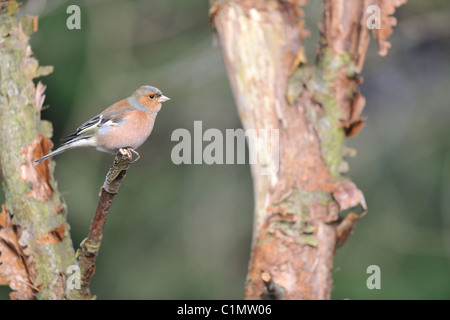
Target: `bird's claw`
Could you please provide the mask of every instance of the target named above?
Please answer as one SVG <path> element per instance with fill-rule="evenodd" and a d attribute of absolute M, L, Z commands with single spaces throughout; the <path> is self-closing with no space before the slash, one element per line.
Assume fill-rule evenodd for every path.
<path fill-rule="evenodd" d="M 125 148 L 123 148 L 119 149 L 119 152 L 124 156 L 128 156 L 126 157 L 132 158 L 132 154 L 130 153 L 133 153 L 137 155 L 137 158 L 132 161 L 131 163 L 133 163 L 140 159 L 140 156 L 138 152 L 133 149 L 129 147 Z"/>
<path fill-rule="evenodd" d="M 137 155 L 137 158 L 131 162 L 133 163 L 139 160 L 140 158 L 140 156 L 138 152 L 131 148 L 129 148 L 127 149 Z"/>

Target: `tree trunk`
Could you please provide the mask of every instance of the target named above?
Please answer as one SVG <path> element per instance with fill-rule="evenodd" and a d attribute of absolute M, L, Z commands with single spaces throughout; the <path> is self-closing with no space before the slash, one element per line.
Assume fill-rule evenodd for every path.
<path fill-rule="evenodd" d="M 366 102 L 358 90 L 361 70 L 370 38 L 370 31 L 365 23 L 369 17 L 367 7 L 374 3 L 381 8 L 382 29 L 374 31 L 380 45 L 380 53 L 385 54 L 389 45 L 385 40 L 389 35 L 395 19 L 389 16 L 402 1 L 368 0 L 325 1 L 320 42 L 315 64 L 308 67 L 302 43 L 304 33 L 301 6 L 307 0 L 250 0 L 234 1 L 212 2 L 210 13 L 213 26 L 217 32 L 230 82 L 244 129 L 275 130 L 279 135 L 278 147 L 272 148 L 272 164 L 280 162 L 276 172 L 268 175 L 264 166 L 257 164 L 251 166 L 255 198 L 254 229 L 251 255 L 245 291 L 246 299 L 330 299 L 332 286 L 332 268 L 336 247 L 346 240 L 356 221 L 366 210 L 363 194 L 345 174 L 349 168 L 344 158 L 355 153 L 345 146 L 346 137 L 357 134 L 364 122 L 360 114 Z M 266 145 L 249 143 L 260 154 L 264 154 Z"/>
<path fill-rule="evenodd" d="M 40 120 L 40 111 L 43 104 L 45 87 L 40 83 L 35 87 L 33 79 L 50 73 L 53 68 L 39 66 L 38 61 L 31 56 L 31 50 L 28 43 L 28 35 L 37 30 L 37 17 L 23 16 L 19 22 L 16 16 L 18 5 L 16 1 L 0 1 L 0 124 L 2 129 L 0 142 L 1 175 L 6 202 L 2 207 L 0 218 L 0 284 L 8 284 L 15 291 L 10 294 L 13 299 L 61 299 L 64 294 L 64 273 L 69 265 L 76 265 L 74 252 L 66 219 L 67 209 L 53 178 L 54 164 L 34 166 L 33 161 L 48 153 L 52 145 L 48 138 L 52 131 L 50 122 Z"/>

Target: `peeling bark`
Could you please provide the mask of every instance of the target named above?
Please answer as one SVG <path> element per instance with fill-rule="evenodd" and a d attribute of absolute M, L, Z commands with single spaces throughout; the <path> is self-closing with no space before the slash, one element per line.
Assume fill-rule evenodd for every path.
<path fill-rule="evenodd" d="M 66 220 L 67 208 L 57 189 L 53 174 L 54 165 L 51 161 L 49 165 L 34 166 L 33 161 L 47 153 L 53 144 L 47 139 L 51 134 L 51 126 L 48 122 L 40 120 L 40 111 L 43 104 L 45 87 L 39 83 L 36 88 L 32 79 L 51 73 L 52 68 L 39 66 L 38 62 L 33 56 L 28 41 L 30 33 L 37 31 L 37 17 L 23 16 L 19 22 L 15 15 L 18 9 L 17 1 L 0 1 L 0 125 L 2 129 L 0 140 L 1 175 L 6 202 L 2 210 L 3 222 L 0 237 L 0 284 L 9 284 L 16 292 L 11 293 L 11 298 L 26 299 L 61 299 L 64 294 L 64 273 L 68 265 L 75 264 L 74 253 L 69 234 L 69 226 Z M 18 273 L 13 270 L 23 270 L 18 279 Z M 15 266 L 10 265 L 14 258 L 17 262 Z M 16 286 L 19 280 L 25 286 Z"/>
<path fill-rule="evenodd" d="M 305 33 L 300 6 L 307 1 L 246 0 L 234 1 L 213 2 L 210 12 L 211 22 L 217 32 L 230 82 L 244 129 L 276 129 L 279 133 L 279 171 L 275 174 L 264 176 L 261 165 L 251 165 L 255 197 L 255 205 L 253 239 L 245 295 L 249 299 L 271 298 L 296 299 L 330 299 L 332 286 L 332 268 L 336 247 L 346 240 L 356 221 L 367 210 L 363 194 L 345 174 L 349 169 L 344 157 L 355 154 L 345 144 L 346 137 L 356 135 L 362 127 L 365 119 L 361 114 L 365 101 L 357 89 L 362 80 L 360 74 L 371 35 L 365 24 L 367 4 L 377 3 L 390 8 L 403 1 L 361 1 L 357 0 L 341 1 L 325 0 L 320 43 L 315 65 L 307 65 L 302 40 Z M 390 32 L 380 30 L 376 33 L 381 44 Z M 250 146 L 262 152 L 261 145 Z M 386 17 L 392 14 L 393 10 L 381 14 Z M 382 28 L 392 28 L 390 23 Z"/>

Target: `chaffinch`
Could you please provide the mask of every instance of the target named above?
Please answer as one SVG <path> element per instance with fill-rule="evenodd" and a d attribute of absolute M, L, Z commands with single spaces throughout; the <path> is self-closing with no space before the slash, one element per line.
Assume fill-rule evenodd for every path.
<path fill-rule="evenodd" d="M 63 143 L 61 147 L 34 162 L 36 165 L 54 156 L 73 148 L 82 147 L 96 147 L 97 150 L 115 154 L 122 148 L 128 148 L 133 152 L 138 154 L 135 150 L 144 143 L 149 136 L 153 128 L 156 116 L 163 102 L 170 100 L 170 98 L 164 96 L 160 90 L 151 86 L 142 86 L 134 92 L 131 96 L 113 104 L 98 115 L 85 122 L 73 133 L 61 139 Z"/>

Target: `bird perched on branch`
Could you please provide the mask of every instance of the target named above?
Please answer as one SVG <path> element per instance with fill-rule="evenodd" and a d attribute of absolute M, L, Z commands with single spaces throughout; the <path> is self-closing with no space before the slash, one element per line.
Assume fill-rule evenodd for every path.
<path fill-rule="evenodd" d="M 170 100 L 170 98 L 164 96 L 160 90 L 151 86 L 142 86 L 134 92 L 131 96 L 113 104 L 98 115 L 93 117 L 83 124 L 73 133 L 61 139 L 63 143 L 61 147 L 39 159 L 34 161 L 36 165 L 54 156 L 73 148 L 82 147 L 94 147 L 99 151 L 111 153 L 117 153 L 120 148 L 128 148 L 139 156 L 135 149 L 142 145 L 149 136 L 153 128 L 156 116 L 163 102 Z"/>

